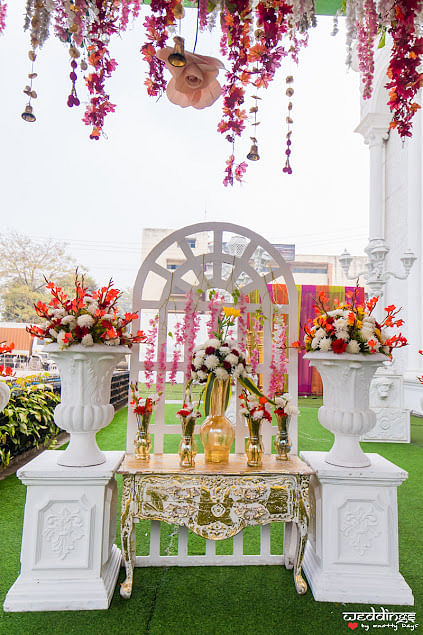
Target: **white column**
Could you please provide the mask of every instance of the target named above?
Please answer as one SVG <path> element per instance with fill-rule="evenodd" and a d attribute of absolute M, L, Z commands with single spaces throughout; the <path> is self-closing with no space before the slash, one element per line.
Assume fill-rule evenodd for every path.
<path fill-rule="evenodd" d="M 27 487 L 21 555 L 21 573 L 7 594 L 4 604 L 5 612 L 107 609 L 114 591 L 121 563 L 121 552 L 114 543 L 116 527 L 117 499 L 117 485 L 114 477 L 125 453 L 119 451 L 105 452 L 106 462 L 100 465 L 82 468 L 61 466 L 57 464 L 58 451 L 46 451 L 20 469 L 17 474 L 20 479 Z"/>
<path fill-rule="evenodd" d="M 369 241 L 385 238 L 384 228 L 385 222 L 385 142 L 388 138 L 388 133 L 390 116 L 386 114 L 376 113 L 369 113 L 363 119 L 355 131 L 362 134 L 365 143 L 369 145 L 370 153 L 370 186 L 369 209 Z"/>
<path fill-rule="evenodd" d="M 301 452 L 301 458 L 309 464 L 315 472 L 311 482 L 311 495 L 312 521 L 303 566 L 315 600 L 327 602 L 409 605 L 415 604 L 412 591 L 399 571 L 398 542 L 397 487 L 409 477 L 406 472 L 377 454 L 368 454 L 372 465 L 364 468 L 344 468 L 328 464 L 324 461 L 326 452 Z"/>

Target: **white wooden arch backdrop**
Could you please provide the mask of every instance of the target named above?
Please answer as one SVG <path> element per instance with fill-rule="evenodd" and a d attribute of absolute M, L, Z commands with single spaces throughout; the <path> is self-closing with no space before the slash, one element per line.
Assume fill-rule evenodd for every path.
<path fill-rule="evenodd" d="M 244 295 L 257 290 L 261 299 L 261 304 L 247 303 L 247 311 L 253 313 L 261 306 L 266 318 L 263 333 L 263 361 L 257 368 L 263 376 L 263 387 L 265 394 L 269 386 L 272 345 L 272 320 L 275 307 L 272 302 L 267 285 L 276 279 L 286 284 L 288 299 L 287 305 L 277 305 L 278 312 L 287 314 L 289 341 L 298 340 L 298 295 L 292 274 L 286 262 L 274 246 L 258 234 L 244 227 L 228 223 L 206 222 L 185 227 L 172 233 L 159 242 L 146 257 L 138 273 L 133 291 L 133 310 L 159 316 L 157 350 L 168 345 L 168 314 L 183 313 L 186 300 L 184 294 L 192 288 L 197 298 L 196 290 L 221 289 L 231 293 L 236 285 Z M 216 541 L 206 540 L 206 556 L 188 555 L 187 547 L 188 539 L 187 528 L 178 527 L 178 556 L 160 555 L 160 521 L 151 521 L 149 556 L 137 556 L 136 566 L 161 566 L 171 564 L 185 565 L 244 564 L 281 564 L 281 555 L 271 554 L 270 541 L 270 525 L 261 526 L 260 555 L 243 555 L 243 533 L 234 536 L 233 555 L 216 555 Z M 165 399 L 161 399 L 156 412 L 155 421 L 150 430 L 154 435 L 154 453 L 163 453 L 165 434 L 181 434 L 180 423 L 165 424 Z M 288 389 L 296 402 L 298 391 L 298 358 L 296 350 L 290 349 L 288 355 Z M 143 345 L 135 345 L 131 356 L 130 377 L 131 382 L 142 381 L 144 366 Z M 235 452 L 240 453 L 244 452 L 247 429 L 236 398 Z M 127 433 L 127 453 L 133 453 L 137 427 L 135 416 L 129 409 Z M 178 263 L 173 271 L 167 269 L 163 260 L 165 252 L 178 245 Z M 262 273 L 254 267 L 254 257 L 258 254 L 272 261 L 271 270 Z M 263 440 L 266 453 L 271 453 L 273 431 L 271 426 L 263 426 Z M 238 237 L 238 244 L 243 246 L 237 253 L 225 253 L 225 246 L 232 237 Z M 293 417 L 290 429 L 293 453 L 297 453 L 297 420 Z M 198 301 L 197 308 L 206 313 L 208 309 L 208 297 Z M 205 248 L 191 247 L 189 238 L 198 240 L 199 235 L 204 239 L 198 241 Z M 186 364 L 185 356 L 178 362 L 178 371 L 184 371 Z M 134 324 L 134 331 L 141 327 L 141 316 Z M 148 297 L 152 288 L 157 290 L 153 297 Z M 166 369 L 171 370 L 172 362 L 167 360 Z M 184 391 L 181 386 L 181 400 Z"/>

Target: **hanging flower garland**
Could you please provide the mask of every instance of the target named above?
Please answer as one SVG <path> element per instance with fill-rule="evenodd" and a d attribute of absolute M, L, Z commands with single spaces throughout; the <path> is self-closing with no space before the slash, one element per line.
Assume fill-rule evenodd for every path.
<path fill-rule="evenodd" d="M 222 32 L 221 49 L 227 57 L 226 82 L 222 89 L 223 114 L 217 129 L 233 147 L 226 163 L 224 185 L 230 185 L 243 179 L 248 163 L 235 160 L 235 141 L 242 136 L 246 126 L 245 92 L 248 85 L 256 90 L 269 86 L 284 57 L 290 55 L 297 61 L 299 49 L 307 43 L 307 32 L 315 23 L 314 0 L 233 0 L 229 3 L 218 3 L 214 0 L 191 0 L 197 9 L 199 30 L 213 27 L 219 14 Z M 99 139 L 103 130 L 105 117 L 116 109 L 106 89 L 106 82 L 118 64 L 109 52 L 109 39 L 126 30 L 130 19 L 139 16 L 141 0 L 26 0 L 25 28 L 30 34 L 31 48 L 28 53 L 31 66 L 24 92 L 28 99 L 22 118 L 29 123 L 36 120 L 32 103 L 38 97 L 32 82 L 38 77 L 34 67 L 39 52 L 49 35 L 53 22 L 55 34 L 69 47 L 71 84 L 67 102 L 69 107 L 79 106 L 78 69 L 87 74 L 84 79 L 90 98 L 82 121 L 91 127 L 90 139 Z M 380 32 L 382 45 L 386 32 L 392 36 L 393 44 L 388 71 L 389 106 L 393 114 L 390 129 L 396 128 L 402 139 L 411 136 L 412 119 L 419 106 L 415 99 L 423 82 L 423 76 L 419 71 L 423 53 L 423 40 L 420 23 L 423 12 L 423 0 L 345 0 L 347 31 L 347 63 L 351 64 L 353 43 L 356 39 L 365 100 L 371 96 L 374 67 L 374 49 L 376 36 Z M 148 94 L 155 96 L 161 95 L 168 85 L 164 73 L 164 63 L 159 54 L 167 45 L 170 30 L 183 17 L 184 11 L 181 0 L 151 0 L 150 13 L 144 20 L 147 40 L 140 50 L 148 65 L 148 75 L 145 82 Z M 214 80 L 220 68 L 215 59 L 207 81 L 214 73 L 212 95 L 200 101 L 194 97 L 175 101 L 182 106 L 207 107 L 218 97 L 218 83 Z M 201 67 L 188 76 L 176 73 L 174 84 L 203 83 Z M 290 174 L 291 132 L 288 128 L 285 172 Z M 0 0 L 0 34 L 5 29 L 6 1 Z M 252 153 L 252 161 L 259 158 L 257 151 Z M 205 94 L 208 87 L 204 85 L 201 90 Z"/>
<path fill-rule="evenodd" d="M 6 20 L 7 4 L 1 0 L 0 1 L 0 34 L 4 31 L 6 24 Z"/>
<path fill-rule="evenodd" d="M 423 0 L 397 0 L 395 8 L 395 18 L 390 32 L 393 39 L 393 44 L 391 57 L 387 72 L 390 81 L 386 84 L 386 88 L 390 90 L 388 104 L 393 114 L 393 118 L 390 124 L 391 129 L 397 128 L 401 138 L 411 137 L 411 120 L 414 114 L 420 107 L 415 100 L 419 89 L 423 84 L 423 74 L 418 71 L 422 62 L 423 46 L 423 37 L 418 37 L 419 29 L 417 19 L 423 8 Z"/>

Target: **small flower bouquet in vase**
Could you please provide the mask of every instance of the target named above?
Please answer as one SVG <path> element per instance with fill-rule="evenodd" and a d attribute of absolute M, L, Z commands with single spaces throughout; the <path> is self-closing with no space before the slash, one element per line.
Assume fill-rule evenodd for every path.
<path fill-rule="evenodd" d="M 195 425 L 197 420 L 201 415 L 198 402 L 191 403 L 187 398 L 183 405 L 183 408 L 177 412 L 177 416 L 181 423 L 182 429 L 182 434 L 178 449 L 180 460 L 180 465 L 183 467 L 194 467 L 198 448 L 194 436 Z"/>
<path fill-rule="evenodd" d="M 288 436 L 290 417 L 299 414 L 297 406 L 293 403 L 290 395 L 286 393 L 282 395 L 276 395 L 274 401 L 275 406 L 273 411 L 276 418 L 278 428 L 278 432 L 275 438 L 276 460 L 288 460 L 288 455 L 291 449 L 291 444 Z"/>
<path fill-rule="evenodd" d="M 264 419 L 271 424 L 272 419 L 271 408 L 271 404 L 267 398 L 263 395 L 259 396 L 255 394 L 250 394 L 244 389 L 239 397 L 241 401 L 241 412 L 245 418 L 248 426 L 249 434 L 246 445 L 247 463 L 249 467 L 261 467 L 264 450 L 261 433 L 261 425 Z"/>
<path fill-rule="evenodd" d="M 151 436 L 149 431 L 149 427 L 152 415 L 161 397 L 162 393 L 160 392 L 156 394 L 144 397 L 140 394 L 138 384 L 131 383 L 130 387 L 132 399 L 130 403 L 136 416 L 138 429 L 136 438 L 134 442 L 135 452 L 135 457 L 140 460 L 147 461 L 150 459 L 150 452 L 152 445 Z"/>
<path fill-rule="evenodd" d="M 56 408 L 54 414 L 55 424 L 70 433 L 70 443 L 65 452 L 58 452 L 58 464 L 75 467 L 97 465 L 105 462 L 106 458 L 96 444 L 96 432 L 109 424 L 114 415 L 114 409 L 110 402 L 110 390 L 112 374 L 117 363 L 127 355 L 133 343 L 146 341 L 142 330 L 133 335 L 128 332 L 128 326 L 137 316 L 136 312 L 120 315 L 117 303 L 122 293 L 114 287 L 111 279 L 108 285 L 92 292 L 84 285 L 84 277 L 75 274 L 75 295 L 72 299 L 59 287 L 47 280 L 46 288 L 50 291 L 51 297 L 49 303 L 39 302 L 35 305 L 36 314 L 45 322 L 41 325 L 32 325 L 26 329 L 31 335 L 45 340 L 48 344 L 45 349 L 59 368 L 61 379 L 61 402 Z"/>

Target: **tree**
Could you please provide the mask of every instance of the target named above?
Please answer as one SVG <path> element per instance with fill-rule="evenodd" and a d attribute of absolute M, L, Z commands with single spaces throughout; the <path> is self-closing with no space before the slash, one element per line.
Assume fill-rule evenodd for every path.
<path fill-rule="evenodd" d="M 45 277 L 53 281 L 63 288 L 66 293 L 73 295 L 76 264 L 72 257 L 66 251 L 67 245 L 52 239 L 42 240 L 33 240 L 28 236 L 14 230 L 0 235 L 0 267 L 1 295 L 1 312 L 3 320 L 19 322 L 34 322 L 38 320 L 32 305 L 40 300 L 48 301 L 48 295 L 45 289 Z M 86 286 L 95 287 L 95 282 L 85 274 Z M 84 273 L 83 268 L 79 268 L 80 273 Z"/>

